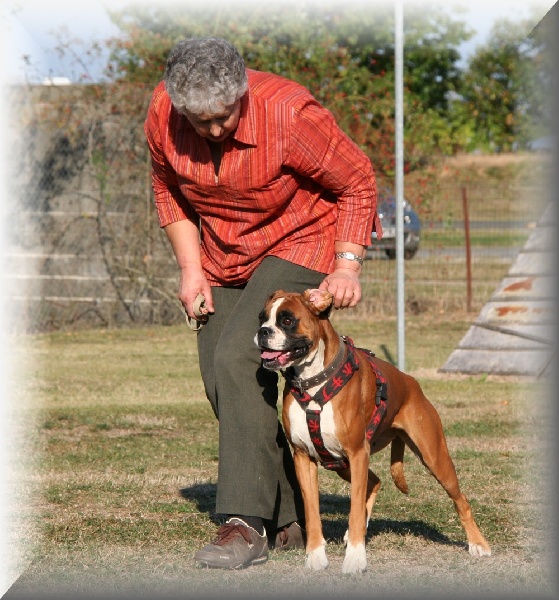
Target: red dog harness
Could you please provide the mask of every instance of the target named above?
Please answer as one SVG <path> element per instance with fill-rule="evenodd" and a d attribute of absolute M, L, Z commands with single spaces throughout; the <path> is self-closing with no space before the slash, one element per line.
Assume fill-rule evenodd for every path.
<path fill-rule="evenodd" d="M 322 409 L 347 383 L 359 368 L 359 360 L 355 352 L 355 347 L 351 338 L 340 336 L 342 343 L 340 351 L 331 364 L 319 375 L 303 381 L 289 373 L 290 369 L 286 371 L 286 379 L 290 386 L 290 392 L 305 411 L 310 437 L 324 467 L 331 470 L 342 470 L 350 467 L 347 458 L 335 459 L 326 448 L 321 433 L 320 421 Z M 368 350 L 360 348 L 358 349 L 366 353 L 368 360 L 376 375 L 376 385 L 375 406 L 370 420 L 366 429 L 366 436 L 369 442 L 386 412 L 387 396 L 387 384 L 386 380 L 372 360 L 375 354 Z M 312 397 L 308 394 L 307 389 L 323 381 L 325 382 Z M 321 407 L 317 409 L 309 408 L 310 401 L 314 401 Z"/>

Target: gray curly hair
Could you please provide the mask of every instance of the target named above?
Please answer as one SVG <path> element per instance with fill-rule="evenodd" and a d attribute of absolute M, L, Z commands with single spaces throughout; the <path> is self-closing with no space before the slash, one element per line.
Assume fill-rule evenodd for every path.
<path fill-rule="evenodd" d="M 243 96 L 248 88 L 248 84 L 244 60 L 236 48 L 225 39 L 210 37 L 184 39 L 175 45 L 168 57 L 164 77 L 166 89 L 175 108 L 181 113 L 185 110 L 194 114 L 207 114 L 211 115 L 220 113 L 224 107 L 230 106 Z"/>

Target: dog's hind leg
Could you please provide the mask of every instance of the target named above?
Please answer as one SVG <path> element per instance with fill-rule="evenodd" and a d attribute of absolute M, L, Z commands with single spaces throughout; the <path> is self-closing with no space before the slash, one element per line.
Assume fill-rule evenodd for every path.
<path fill-rule="evenodd" d="M 449 453 L 440 418 L 436 410 L 428 400 L 423 397 L 421 414 L 412 414 L 410 419 L 403 417 L 406 422 L 404 428 L 410 439 L 405 441 L 441 485 L 453 501 L 463 527 L 466 533 L 470 556 L 491 556 L 491 550 L 485 538 L 479 529 L 472 513 L 470 504 L 460 489 L 455 467 Z M 422 423 L 419 430 L 417 423 Z"/>
<path fill-rule="evenodd" d="M 366 522 L 366 529 L 369 522 L 372 514 L 373 508 L 381 486 L 381 482 L 377 475 L 369 469 L 368 472 L 367 490 L 366 509 L 367 513 Z"/>
<path fill-rule="evenodd" d="M 305 523 L 307 539 L 306 544 L 306 566 L 314 570 L 327 569 L 328 561 L 325 550 L 326 542 L 323 535 L 320 513 L 319 496 L 318 465 L 306 453 L 294 448 L 294 462 L 297 476 L 303 497 L 305 516 Z"/>
<path fill-rule="evenodd" d="M 391 446 L 391 463 L 390 470 L 392 478 L 397 488 L 404 494 L 408 494 L 408 486 L 404 475 L 403 462 L 405 447 L 405 442 L 397 435 L 393 440 Z"/>

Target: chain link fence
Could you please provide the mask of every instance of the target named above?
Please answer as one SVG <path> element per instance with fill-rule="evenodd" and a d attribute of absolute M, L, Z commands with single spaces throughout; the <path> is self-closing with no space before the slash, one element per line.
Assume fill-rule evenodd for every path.
<path fill-rule="evenodd" d="M 151 190 L 149 157 L 143 135 L 143 122 L 150 96 L 149 91 L 139 86 L 83 86 L 53 87 L 38 86 L 10 89 L 9 104 L 18 108 L 9 146 L 13 151 L 8 164 L 10 205 L 3 261 L 4 291 L 11 307 L 10 329 L 15 332 L 42 332 L 80 328 L 146 325 L 167 325 L 184 321 L 184 314 L 176 297 L 180 275 L 164 232 L 158 226 Z M 544 176 L 513 187 L 508 181 L 493 186 L 459 185 L 447 180 L 436 185 L 436 196 L 425 201 L 414 189 L 410 200 L 421 218 L 420 250 L 405 263 L 406 304 L 410 312 L 472 310 L 480 308 L 510 267 L 548 201 Z M 362 274 L 364 297 L 357 310 L 367 314 L 395 315 L 396 263 L 392 254 L 372 246 Z M 469 223 L 470 261 L 466 252 L 466 224 Z"/>

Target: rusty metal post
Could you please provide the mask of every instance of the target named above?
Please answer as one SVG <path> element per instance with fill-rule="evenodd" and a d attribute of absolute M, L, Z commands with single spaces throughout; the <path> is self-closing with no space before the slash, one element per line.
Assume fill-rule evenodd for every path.
<path fill-rule="evenodd" d="M 471 259 L 470 228 L 468 206 L 466 188 L 462 187 L 462 192 L 463 216 L 466 252 L 466 288 L 467 286 L 466 297 L 467 311 L 471 312 L 472 290 L 472 282 Z"/>

